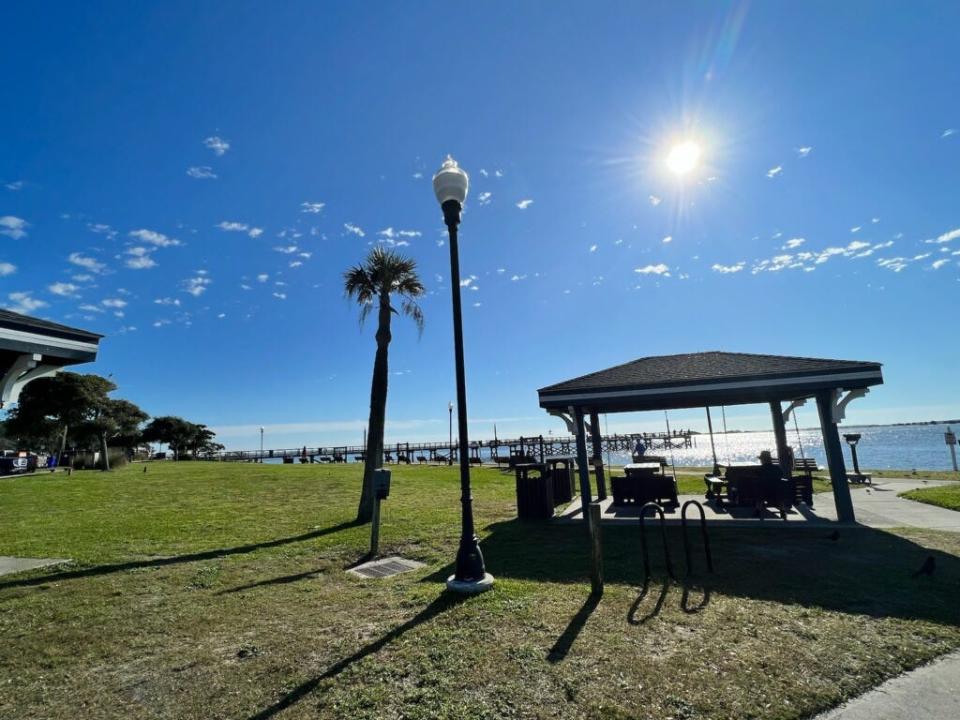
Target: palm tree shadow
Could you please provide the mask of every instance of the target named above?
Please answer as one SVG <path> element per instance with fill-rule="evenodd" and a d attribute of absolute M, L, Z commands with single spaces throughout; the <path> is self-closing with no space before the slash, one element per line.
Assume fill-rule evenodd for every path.
<path fill-rule="evenodd" d="M 353 654 L 332 665 L 321 674 L 301 684 L 287 693 L 275 703 L 255 714 L 250 716 L 249 720 L 265 720 L 272 717 L 295 704 L 318 688 L 323 681 L 336 677 L 355 663 L 378 652 L 384 647 L 401 636 L 465 601 L 466 596 L 443 592 L 415 616 L 392 630 L 377 640 L 365 646 Z"/>
<path fill-rule="evenodd" d="M 664 582 L 654 607 L 645 615 L 641 618 L 637 618 L 640 607 L 647 595 L 650 584 L 649 578 L 645 580 L 640 593 L 632 605 L 628 612 L 627 617 L 628 622 L 632 625 L 642 625 L 657 616 L 660 612 L 664 604 L 669 588 L 670 583 L 669 578 L 665 577 Z"/>
<path fill-rule="evenodd" d="M 599 603 L 601 596 L 591 594 L 580 609 L 573 617 L 564 631 L 549 652 L 547 658 L 548 662 L 555 663 L 562 661 L 567 655 L 577 637 L 592 613 Z"/>
<path fill-rule="evenodd" d="M 112 564 L 59 572 L 35 577 L 8 581 L 0 583 L 0 590 L 8 588 L 29 587 L 67 580 L 105 575 L 128 570 L 151 567 L 159 567 L 215 559 L 253 552 L 257 550 L 277 547 L 318 538 L 360 525 L 355 519 L 333 526 L 293 536 L 229 548 L 222 548 L 182 555 Z"/>

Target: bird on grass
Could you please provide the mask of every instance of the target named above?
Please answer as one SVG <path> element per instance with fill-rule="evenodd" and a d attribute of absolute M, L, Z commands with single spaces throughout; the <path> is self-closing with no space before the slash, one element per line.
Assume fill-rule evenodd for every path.
<path fill-rule="evenodd" d="M 840 536 L 840 534 L 838 530 L 834 530 L 827 538 L 828 539 L 835 542 L 839 540 Z"/>
<path fill-rule="evenodd" d="M 920 577 L 922 575 L 933 576 L 936 568 L 936 561 L 934 556 L 927 556 L 920 568 L 913 573 L 911 577 L 916 578 Z"/>
<path fill-rule="evenodd" d="M 147 467 L 145 464 L 143 468 L 143 473 L 147 473 Z"/>

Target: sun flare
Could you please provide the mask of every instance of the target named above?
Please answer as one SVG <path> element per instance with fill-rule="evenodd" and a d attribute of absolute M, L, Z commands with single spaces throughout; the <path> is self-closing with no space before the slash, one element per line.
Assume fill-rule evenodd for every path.
<path fill-rule="evenodd" d="M 702 150 L 699 144 L 693 141 L 687 140 L 673 146 L 666 157 L 666 165 L 670 171 L 679 176 L 686 175 L 698 167 L 702 154 Z"/>

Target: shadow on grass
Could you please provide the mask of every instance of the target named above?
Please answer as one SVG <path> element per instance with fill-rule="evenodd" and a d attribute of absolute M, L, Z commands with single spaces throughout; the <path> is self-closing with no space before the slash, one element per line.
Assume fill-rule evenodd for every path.
<path fill-rule="evenodd" d="M 129 570 L 151 567 L 159 567 L 214 559 L 297 543 L 321 537 L 360 525 L 356 520 L 294 536 L 228 548 L 222 548 L 182 555 L 104 565 L 65 571 L 34 577 L 0 582 L 0 589 L 35 586 L 53 582 L 104 575 Z"/>
<path fill-rule="evenodd" d="M 287 693 L 278 701 L 250 717 L 249 720 L 265 720 L 272 717 L 295 704 L 314 691 L 326 680 L 334 678 L 346 670 L 353 664 L 378 652 L 387 645 L 411 630 L 431 620 L 442 613 L 466 600 L 465 596 L 444 592 L 415 616 L 401 625 L 395 628 L 377 640 L 365 646 L 353 654 L 332 665 L 321 674 L 301 684 Z"/>
<path fill-rule="evenodd" d="M 829 539 L 829 528 L 710 528 L 710 539 L 716 573 L 702 576 L 703 601 L 691 607 L 689 597 L 682 602 L 686 611 L 695 612 L 705 607 L 711 593 L 874 616 L 924 620 L 960 627 L 954 599 L 960 594 L 960 558 L 888 532 L 863 527 L 842 529 L 836 541 Z M 527 523 L 514 520 L 488 526 L 489 535 L 480 543 L 489 569 L 494 576 L 542 582 L 589 583 L 589 538 L 580 523 Z M 638 527 L 631 524 L 604 526 L 604 568 L 607 583 L 642 586 L 644 577 Z M 661 540 L 656 533 L 649 533 L 653 580 L 666 579 Z M 933 577 L 910 578 L 929 555 L 935 557 L 937 570 Z M 676 554 L 682 550 L 681 528 L 668 527 L 666 540 Z M 444 575 L 445 569 L 427 579 L 432 581 Z"/>
<path fill-rule="evenodd" d="M 562 661 L 567 655 L 575 640 L 600 601 L 601 596 L 590 594 L 580 610 L 575 615 L 549 652 L 547 658 L 550 663 L 556 663 Z"/>

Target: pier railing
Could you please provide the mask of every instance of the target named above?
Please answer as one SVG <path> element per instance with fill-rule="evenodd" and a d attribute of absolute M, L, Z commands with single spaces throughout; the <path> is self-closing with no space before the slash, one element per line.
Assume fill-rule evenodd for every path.
<path fill-rule="evenodd" d="M 471 442 L 469 447 L 471 462 L 504 463 L 515 457 L 532 457 L 542 462 L 547 457 L 576 455 L 576 437 L 570 436 L 539 435 Z M 251 462 L 274 459 L 313 462 L 339 462 L 362 461 L 366 450 L 365 446 L 325 446 L 275 449 L 222 451 L 205 455 L 201 459 L 220 461 Z M 630 453 L 640 439 L 650 451 L 695 447 L 697 433 L 689 430 L 676 430 L 669 433 L 647 433 L 601 435 L 602 452 Z M 459 443 L 455 439 L 452 447 L 449 441 L 435 442 L 402 442 L 386 444 L 384 449 L 385 461 L 389 463 L 443 463 L 458 460 Z"/>

